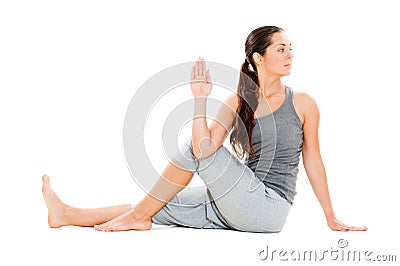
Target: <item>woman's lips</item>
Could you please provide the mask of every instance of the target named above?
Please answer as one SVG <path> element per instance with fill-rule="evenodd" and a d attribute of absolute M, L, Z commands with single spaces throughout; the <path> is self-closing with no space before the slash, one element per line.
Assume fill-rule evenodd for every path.
<path fill-rule="evenodd" d="M 286 68 L 290 68 L 291 66 L 290 62 L 289 64 L 285 64 L 284 67 Z"/>

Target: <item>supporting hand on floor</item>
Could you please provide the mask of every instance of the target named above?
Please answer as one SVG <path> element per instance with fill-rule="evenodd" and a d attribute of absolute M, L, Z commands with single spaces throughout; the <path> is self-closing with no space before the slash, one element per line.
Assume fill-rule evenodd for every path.
<path fill-rule="evenodd" d="M 347 225 L 343 223 L 336 218 L 334 217 L 327 219 L 327 223 L 329 227 L 330 228 L 334 231 L 341 231 L 345 232 L 350 231 L 366 231 L 367 229 L 367 227 L 359 227 Z"/>

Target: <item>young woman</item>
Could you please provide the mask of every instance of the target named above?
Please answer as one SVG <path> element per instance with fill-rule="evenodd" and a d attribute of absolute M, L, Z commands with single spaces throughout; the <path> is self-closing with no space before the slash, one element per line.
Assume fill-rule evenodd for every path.
<path fill-rule="evenodd" d="M 127 204 L 118 206 L 90 209 L 75 208 L 62 202 L 51 188 L 48 175 L 43 176 L 43 194 L 48 210 L 48 220 L 50 227 L 60 227 L 65 225 L 92 226 L 99 231 L 150 230 L 152 223 L 200 228 L 231 229 L 252 232 L 280 232 L 285 224 L 287 216 L 294 199 L 297 173 L 301 153 L 307 175 L 317 198 L 323 209 L 327 224 L 332 230 L 345 231 L 353 230 L 366 231 L 365 227 L 346 226 L 336 218 L 333 210 L 327 185 L 325 169 L 320 155 L 318 135 L 319 112 L 316 102 L 307 94 L 295 92 L 281 82 L 281 78 L 290 74 L 292 62 L 291 44 L 283 29 L 272 26 L 265 26 L 253 30 L 247 38 L 245 45 L 246 60 L 242 65 L 237 93 L 227 98 L 216 119 L 208 126 L 206 119 L 207 98 L 212 88 L 211 77 L 204 60 L 200 58 L 192 68 L 190 85 L 194 100 L 194 110 L 191 139 L 185 143 L 183 153 L 176 155 L 166 167 L 161 176 L 150 192 L 136 205 Z M 205 182 L 205 188 L 185 189 L 195 173 Z M 238 157 L 233 156 L 222 144 L 229 133 L 231 146 Z M 243 164 L 238 158 L 245 159 Z"/>

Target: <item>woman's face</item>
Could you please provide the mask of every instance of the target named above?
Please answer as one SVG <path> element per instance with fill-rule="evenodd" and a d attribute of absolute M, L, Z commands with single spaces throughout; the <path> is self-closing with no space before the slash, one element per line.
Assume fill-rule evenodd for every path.
<path fill-rule="evenodd" d="M 273 34 L 271 39 L 272 43 L 266 50 L 266 53 L 262 57 L 262 61 L 261 70 L 266 71 L 267 76 L 286 76 L 290 74 L 292 64 L 292 60 L 293 56 L 291 52 L 291 44 L 285 32 L 284 31 L 280 32 L 277 32 Z"/>

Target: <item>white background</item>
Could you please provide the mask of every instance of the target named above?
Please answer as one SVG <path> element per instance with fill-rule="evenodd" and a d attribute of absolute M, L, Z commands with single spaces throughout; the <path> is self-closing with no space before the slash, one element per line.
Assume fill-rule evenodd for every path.
<path fill-rule="evenodd" d="M 271 263 L 259 261 L 257 253 L 268 245 L 273 249 L 312 249 L 321 251 L 337 247 L 337 241 L 342 238 L 347 240 L 351 250 L 372 250 L 377 253 L 396 254 L 400 261 L 398 206 L 399 185 L 398 70 L 400 41 L 397 26 L 400 22 L 395 1 L 243 1 L 238 4 L 232 2 L 206 1 L 1 1 L 0 6 L 0 212 L 1 265 L 20 265 L 24 262 L 34 265 L 123 265 L 152 264 L 200 265 L 220 263 L 253 265 Z M 309 93 L 317 102 L 321 111 L 320 143 L 335 211 L 339 219 L 346 223 L 369 227 L 368 232 L 330 232 L 302 167 L 298 177 L 298 193 L 284 230 L 279 234 L 258 234 L 223 231 L 157 227 L 149 232 L 100 233 L 90 228 L 67 227 L 59 229 L 48 229 L 47 212 L 41 193 L 41 174 L 50 174 L 53 187 L 65 202 L 79 207 L 94 207 L 139 201 L 144 194 L 133 180 L 125 163 L 122 145 L 122 135 L 125 113 L 135 91 L 151 76 L 172 65 L 194 60 L 198 57 L 239 68 L 244 59 L 244 41 L 252 29 L 264 25 L 276 25 L 284 28 L 292 42 L 295 63 L 291 75 L 283 81 L 298 91 Z M 155 161 L 156 167 L 162 167 L 162 161 Z"/>

